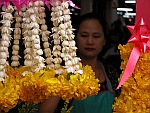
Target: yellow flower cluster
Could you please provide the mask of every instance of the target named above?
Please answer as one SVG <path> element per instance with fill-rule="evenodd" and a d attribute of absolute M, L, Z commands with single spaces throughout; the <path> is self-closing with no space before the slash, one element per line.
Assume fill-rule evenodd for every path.
<path fill-rule="evenodd" d="M 98 93 L 99 89 L 99 83 L 98 85 L 99 80 L 97 79 L 95 79 L 94 72 L 93 72 L 91 67 L 89 66 L 85 66 L 84 68 L 83 66 L 83 71 L 86 71 L 81 75 L 78 74 L 74 75 L 68 75 L 67 71 L 63 73 L 57 77 L 55 77 L 55 75 L 54 70 L 42 70 L 39 72 L 34 74 L 30 74 L 26 75 L 23 79 L 20 80 L 21 85 L 20 98 L 23 101 L 29 103 L 34 103 L 36 104 L 50 97 L 57 96 L 61 97 L 63 99 L 68 102 L 69 100 L 73 98 L 77 99 L 81 99 L 79 100 L 86 98 L 87 96 L 91 96 Z"/>
<path fill-rule="evenodd" d="M 66 77 L 67 77 L 67 75 L 63 75 L 63 74 L 58 77 L 58 80 L 61 81 L 62 88 L 59 93 L 58 96 L 60 96 L 60 97 L 68 102 L 70 99 L 74 98 L 80 100 L 85 99 L 85 98 L 93 95 L 98 93 L 100 85 L 98 84 L 99 80 L 95 78 L 95 73 L 93 72 L 91 67 L 87 65 L 88 66 L 82 67 L 80 68 L 83 70 L 83 74 L 82 75 L 78 74 L 74 75 L 70 75 L 70 77 L 69 82 Z"/>
<path fill-rule="evenodd" d="M 131 77 L 126 81 L 122 87 L 122 91 L 120 96 L 114 100 L 116 101 L 114 105 L 113 106 L 114 113 L 150 113 L 150 75 L 150 54 L 149 52 L 144 54 L 142 52 L 141 54 L 134 71 Z M 131 52 L 133 48 L 133 44 L 127 43 L 129 44 L 123 45 L 125 46 L 119 45 L 120 52 L 121 54 L 121 58 L 124 60 L 121 65 L 121 69 L 123 69 L 124 70 Z"/>
<path fill-rule="evenodd" d="M 49 95 L 49 92 L 47 96 L 46 94 L 47 94 L 48 85 L 50 85 L 46 83 L 46 80 L 51 79 L 53 79 L 55 75 L 54 71 L 48 71 L 42 70 L 34 74 L 28 74 L 21 79 L 20 82 L 20 99 L 24 102 L 28 103 L 32 103 L 37 104 L 45 99 L 47 99 Z"/>
<path fill-rule="evenodd" d="M 19 86 L 17 85 L 15 80 L 11 77 L 7 77 L 5 80 L 5 83 L 0 82 L 0 111 L 3 110 L 6 112 L 7 112 L 11 109 L 15 107 L 18 101 L 19 97 L 18 90 L 19 92 Z"/>
<path fill-rule="evenodd" d="M 57 96 L 61 97 L 63 99 L 67 102 L 71 99 L 73 98 L 78 99 L 80 100 L 98 93 L 100 85 L 98 84 L 99 80 L 95 78 L 95 74 L 90 66 L 87 66 L 83 67 L 80 63 L 81 69 L 83 69 L 83 73 L 82 75 L 78 74 L 74 75 L 75 74 L 69 74 L 66 72 L 64 72 L 60 75 L 56 76 L 54 70 L 44 70 L 38 71 L 40 72 L 25 74 L 27 75 L 23 76 L 22 73 L 30 69 L 28 67 L 28 69 L 24 67 L 17 68 L 13 68 L 9 66 L 7 68 L 7 73 L 9 76 L 5 81 L 5 85 L 1 84 L 0 89 L 0 111 L 3 110 L 7 111 L 11 109 L 16 105 L 18 101 L 22 101 L 28 103 L 32 103 L 37 104 L 50 97 Z"/>

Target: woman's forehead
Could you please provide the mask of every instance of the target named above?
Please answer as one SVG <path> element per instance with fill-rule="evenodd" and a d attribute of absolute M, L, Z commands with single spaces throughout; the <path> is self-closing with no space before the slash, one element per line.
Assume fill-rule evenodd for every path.
<path fill-rule="evenodd" d="M 93 31 L 98 32 L 102 32 L 102 27 L 100 23 L 98 21 L 94 20 L 85 20 L 87 21 L 83 21 L 80 25 L 79 30 L 85 32 L 90 32 L 88 31 L 92 32 Z"/>

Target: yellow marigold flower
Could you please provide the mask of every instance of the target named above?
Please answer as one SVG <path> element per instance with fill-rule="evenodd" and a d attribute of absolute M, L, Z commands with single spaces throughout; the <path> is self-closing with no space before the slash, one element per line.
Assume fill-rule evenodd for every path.
<path fill-rule="evenodd" d="M 24 77 L 20 80 L 20 84 L 21 88 L 20 93 L 20 99 L 25 102 L 29 103 L 33 103 L 36 104 L 48 98 L 50 94 L 48 92 L 48 86 L 49 88 L 47 81 L 51 78 L 55 76 L 55 74 L 52 70 L 48 71 L 42 70 L 34 74 L 29 74 Z"/>
<path fill-rule="evenodd" d="M 99 80 L 95 78 L 95 74 L 90 66 L 84 66 L 86 67 L 82 67 L 83 71 L 83 73 L 81 76 L 80 74 L 70 75 L 70 77 L 69 82 L 66 78 L 66 77 L 65 73 L 64 75 L 61 75 L 57 78 L 60 80 L 62 89 L 60 90 L 59 95 L 61 97 L 68 102 L 69 100 L 73 98 L 81 100 L 89 96 L 91 96 L 98 93 L 100 85 L 98 84 Z"/>
<path fill-rule="evenodd" d="M 15 77 L 13 78 L 20 77 L 21 79 L 22 75 L 23 72 L 28 70 L 28 68 L 23 66 L 22 66 L 18 68 L 14 68 L 10 66 L 5 67 L 7 68 L 7 74 L 10 76 Z"/>
<path fill-rule="evenodd" d="M 114 100 L 116 101 L 114 105 L 113 104 L 113 109 L 114 113 L 150 113 L 150 76 L 150 52 L 149 52 L 144 54 L 145 53 L 140 54 L 140 57 L 138 61 L 134 71 L 131 77 L 126 81 L 122 87 L 122 91 L 120 96 Z M 119 45 L 120 53 L 121 53 L 121 57 L 124 61 L 121 64 L 121 69 L 123 69 L 124 70 L 126 65 L 128 61 L 128 59 L 133 48 L 133 44 L 131 44 L 127 43 L 127 44 L 123 46 Z"/>
<path fill-rule="evenodd" d="M 100 85 L 98 84 L 99 80 L 95 78 L 95 74 L 90 66 L 86 66 L 82 67 L 82 65 L 80 62 L 80 66 L 83 71 L 83 73 L 82 75 L 78 74 L 73 75 L 66 72 L 64 72 L 60 75 L 56 75 L 54 71 L 55 70 L 42 70 L 38 72 L 34 73 L 28 73 L 24 76 L 21 74 L 25 71 L 30 71 L 30 69 L 27 70 L 25 67 L 16 68 L 8 67 L 8 69 L 7 73 L 12 77 L 13 77 L 16 82 L 20 87 L 19 94 L 19 99 L 24 102 L 28 103 L 32 103 L 36 104 L 50 97 L 57 96 L 61 97 L 63 99 L 67 102 L 71 99 L 73 98 L 78 99 L 80 100 L 98 93 Z"/>
<path fill-rule="evenodd" d="M 19 90 L 19 86 L 17 85 L 16 84 L 15 80 L 11 77 L 9 77 L 5 79 L 5 83 L 0 83 L 0 111 L 5 110 L 3 111 L 7 112 L 11 109 L 15 107 L 19 99 L 19 93 L 18 95 Z"/>

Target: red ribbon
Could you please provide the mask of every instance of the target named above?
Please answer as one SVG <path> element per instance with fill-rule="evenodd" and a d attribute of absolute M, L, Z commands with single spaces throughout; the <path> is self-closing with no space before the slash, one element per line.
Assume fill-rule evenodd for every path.
<path fill-rule="evenodd" d="M 119 84 L 117 88 L 118 89 L 122 86 L 127 79 L 131 76 L 135 68 L 137 62 L 140 56 L 140 54 L 141 52 L 146 53 L 150 48 L 150 29 L 147 27 L 149 27 L 144 21 L 142 17 L 141 20 L 134 26 L 127 26 L 127 27 L 130 31 L 132 34 L 132 35 L 128 42 L 131 43 L 135 44 L 134 45 L 134 47 L 132 51 L 127 64 L 123 75 Z"/>

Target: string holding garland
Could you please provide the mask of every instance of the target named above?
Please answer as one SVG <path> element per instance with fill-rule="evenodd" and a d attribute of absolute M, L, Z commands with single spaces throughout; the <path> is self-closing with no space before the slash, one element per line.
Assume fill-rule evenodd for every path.
<path fill-rule="evenodd" d="M 31 103 L 37 104 L 50 97 L 59 96 L 67 102 L 73 98 L 81 100 L 85 98 L 93 95 L 98 93 L 100 84 L 98 84 L 99 80 L 95 78 L 95 74 L 90 66 L 83 66 L 80 62 L 80 58 L 76 56 L 76 51 L 77 47 L 75 45 L 73 29 L 71 22 L 71 13 L 69 9 L 69 5 L 75 8 L 80 9 L 70 0 L 7 0 L 1 0 L 0 5 L 2 10 L 1 13 L 2 16 L 0 32 L 1 32 L 0 49 L 0 111 L 4 111 L 6 112 L 15 107 L 18 102 L 22 101 L 28 104 Z M 45 6 L 51 10 L 51 20 L 54 24 L 50 32 L 46 23 L 45 17 L 47 16 L 45 13 Z M 19 51 L 22 47 L 19 40 L 23 40 L 24 50 L 23 49 L 24 56 L 20 57 Z M 51 39 L 54 44 L 53 48 L 50 50 L 50 44 L 49 39 Z M 10 57 L 10 52 L 8 49 L 12 44 L 12 54 L 11 58 Z M 20 59 L 24 60 L 24 65 L 20 65 Z M 12 28 L 12 23 L 14 24 L 14 28 Z M 7 60 L 10 59 L 11 63 Z M 43 45 L 43 48 L 40 46 Z"/>

